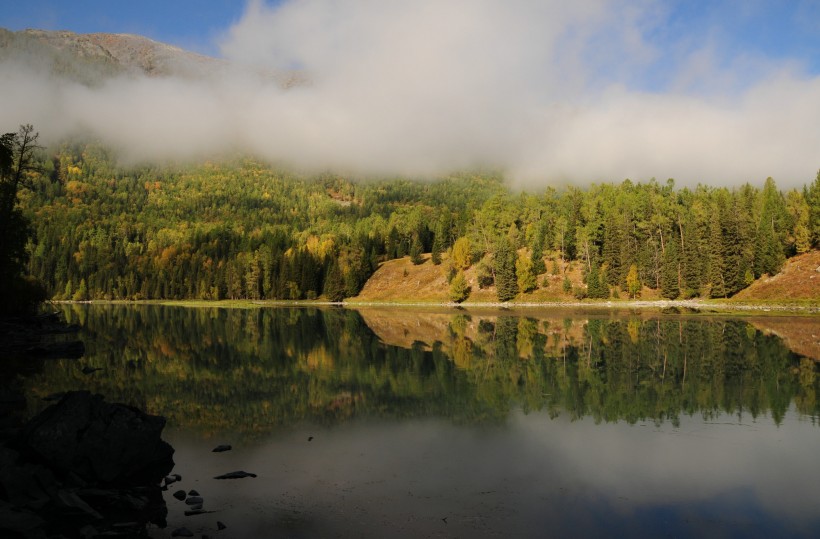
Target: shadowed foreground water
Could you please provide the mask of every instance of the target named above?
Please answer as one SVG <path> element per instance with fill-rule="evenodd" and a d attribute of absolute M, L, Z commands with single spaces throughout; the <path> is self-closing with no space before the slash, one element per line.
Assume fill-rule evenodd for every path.
<path fill-rule="evenodd" d="M 446 537 L 543 536 L 812 537 L 820 535 L 819 444 L 816 365 L 741 320 L 700 316 L 594 313 L 435 312 L 404 310 L 399 314 L 338 309 L 192 309 L 152 306 L 66 306 L 68 321 L 81 324 L 89 355 L 79 362 L 54 362 L 28 381 L 31 408 L 42 407 L 41 396 L 70 389 L 90 389 L 170 418 L 165 438 L 177 449 L 175 471 L 184 477 L 168 491 L 169 528 L 151 530 L 153 537 L 167 537 L 178 525 L 214 537 Z M 185 517 L 187 506 L 169 495 L 176 489 L 197 489 L 211 513 Z M 255 473 L 257 478 L 215 481 L 214 476 L 237 469 Z M 222 442 L 234 445 L 231 451 L 212 454 L 211 449 Z M 86 376 L 80 369 L 91 366 L 103 369 Z M 217 520 L 228 528 L 217 532 Z"/>

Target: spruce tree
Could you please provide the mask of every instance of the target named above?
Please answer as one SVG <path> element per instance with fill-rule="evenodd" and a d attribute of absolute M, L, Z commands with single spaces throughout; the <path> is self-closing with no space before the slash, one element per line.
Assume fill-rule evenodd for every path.
<path fill-rule="evenodd" d="M 604 237 L 602 251 L 602 262 L 607 264 L 608 268 L 607 275 L 607 284 L 614 286 L 621 282 L 622 273 L 621 254 L 623 246 L 623 240 L 619 222 L 612 214 L 607 220 L 604 229 Z"/>
<path fill-rule="evenodd" d="M 532 244 L 531 263 L 532 261 L 532 273 L 536 276 L 546 272 L 546 266 L 543 259 L 544 238 L 540 229 L 536 234 Z"/>
<path fill-rule="evenodd" d="M 495 281 L 498 299 L 502 302 L 510 301 L 515 298 L 519 291 L 515 266 L 517 257 L 515 249 L 510 241 L 507 237 L 502 237 L 498 244 L 495 256 Z"/>
<path fill-rule="evenodd" d="M 661 273 L 661 296 L 668 299 L 674 299 L 678 297 L 680 293 L 679 270 L 679 264 L 680 264 L 678 251 L 677 240 L 672 240 L 667 243 L 663 258 Z"/>
<path fill-rule="evenodd" d="M 441 255 L 443 250 L 442 243 L 438 234 L 436 234 L 432 245 L 431 256 L 431 260 L 434 265 L 440 265 L 442 261 Z"/>
<path fill-rule="evenodd" d="M 810 187 L 804 187 L 804 196 L 809 207 L 809 222 L 808 226 L 811 244 L 816 248 L 820 248 L 820 171 L 819 169 L 816 178 Z"/>
<path fill-rule="evenodd" d="M 446 248 L 446 234 L 444 221 L 440 218 L 436 225 L 431 251 L 431 259 L 433 264 L 438 265 L 442 263 L 441 254 Z"/>
<path fill-rule="evenodd" d="M 329 265 L 324 284 L 324 294 L 328 301 L 334 302 L 338 302 L 343 300 L 345 296 L 345 287 L 344 278 L 340 267 L 336 260 L 332 260 Z"/>
<path fill-rule="evenodd" d="M 725 265 L 723 243 L 723 239 L 720 209 L 716 206 L 712 212 L 709 227 L 709 259 L 708 278 L 711 286 L 710 295 L 713 298 L 726 297 L 727 291 L 725 283 L 724 270 Z"/>
<path fill-rule="evenodd" d="M 587 297 L 595 299 L 603 299 L 608 298 L 609 294 L 608 288 L 606 283 L 602 281 L 598 264 L 596 262 L 591 264 L 590 270 L 587 275 Z"/>
<path fill-rule="evenodd" d="M 699 295 L 701 284 L 703 280 L 703 269 L 704 267 L 703 258 L 700 252 L 700 240 L 697 227 L 689 221 L 684 227 L 685 241 L 680 257 L 681 261 L 682 284 L 683 288 L 681 295 L 686 299 Z"/>
<path fill-rule="evenodd" d="M 415 265 L 421 265 L 424 261 L 422 254 L 423 247 L 418 235 L 414 233 L 410 251 L 410 258 L 411 262 Z"/>

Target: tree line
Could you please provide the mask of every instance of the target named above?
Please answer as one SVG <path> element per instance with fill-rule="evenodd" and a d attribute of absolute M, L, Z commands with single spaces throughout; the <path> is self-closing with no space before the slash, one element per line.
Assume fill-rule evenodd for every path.
<path fill-rule="evenodd" d="M 408 256 L 416 263 L 438 264 L 449 279 L 454 302 L 469 297 L 463 272 L 474 266 L 480 287 L 494 286 L 501 301 L 514 299 L 543 286 L 545 274 L 565 273 L 568 264 L 582 265 L 586 287 L 576 292 L 582 297 L 638 296 L 644 287 L 655 289 L 665 298 L 730 297 L 764 274 L 776 274 L 788 257 L 820 247 L 820 172 L 812 183 L 783 192 L 771 177 L 756 186 L 676 188 L 674 180 L 593 184 L 588 187 L 547 188 L 539 192 L 519 192 L 507 187 L 501 174 L 482 171 L 458 173 L 429 182 L 396 178 L 357 180 L 331 173 L 306 174 L 267 165 L 249 158 L 189 165 L 122 166 L 111 151 L 100 144 L 73 142 L 38 153 L 38 164 L 25 173 L 27 189 L 19 195 L 18 219 L 28 219 L 33 232 L 22 255 L 18 247 L 15 257 L 43 284 L 49 297 L 64 299 L 324 299 L 336 301 L 355 296 L 382 261 Z"/>

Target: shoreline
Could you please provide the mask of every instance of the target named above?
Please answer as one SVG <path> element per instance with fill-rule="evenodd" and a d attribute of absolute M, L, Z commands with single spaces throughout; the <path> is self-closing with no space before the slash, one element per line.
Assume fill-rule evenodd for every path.
<path fill-rule="evenodd" d="M 595 301 L 503 302 L 471 302 L 455 303 L 451 302 L 396 300 L 385 301 L 349 300 L 338 302 L 315 300 L 251 300 L 247 299 L 227 300 L 88 300 L 84 301 L 62 300 L 51 300 L 47 304 L 140 305 L 158 305 L 191 307 L 242 308 L 277 307 L 341 307 L 350 308 L 373 307 L 424 308 L 444 308 L 457 310 L 478 309 L 503 309 L 507 310 L 522 309 L 526 310 L 539 309 L 555 310 L 566 309 L 599 309 L 613 311 L 621 310 L 682 309 L 697 311 L 728 313 L 734 312 L 745 313 L 757 313 L 820 315 L 820 300 L 799 300 L 795 303 L 785 302 L 732 302 L 724 300 L 642 300 Z"/>

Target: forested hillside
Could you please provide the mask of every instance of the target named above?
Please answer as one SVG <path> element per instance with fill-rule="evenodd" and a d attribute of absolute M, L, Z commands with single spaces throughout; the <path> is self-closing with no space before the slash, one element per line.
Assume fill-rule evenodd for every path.
<path fill-rule="evenodd" d="M 494 284 L 500 300 L 511 300 L 542 286 L 547 276 L 561 275 L 570 263 L 582 267 L 587 287 L 574 293 L 597 298 L 635 296 L 644 285 L 659 291 L 663 297 L 729 297 L 750 284 L 756 277 L 777 272 L 788 257 L 820 246 L 820 176 L 802 189 L 781 192 L 772 179 L 733 188 L 676 188 L 673 181 L 638 183 L 630 181 L 524 192 L 510 191 L 499 174 L 465 173 L 427 182 L 404 179 L 355 180 L 332 174 L 307 176 L 247 159 L 197 165 L 121 167 L 105 148 L 95 144 L 72 144 L 48 152 L 41 175 L 33 178 L 33 189 L 23 193 L 22 204 L 36 232 L 30 246 L 30 272 L 44 282 L 50 295 L 62 299 L 327 299 L 335 301 L 356 295 L 381 261 L 406 256 L 421 264 L 421 253 L 430 253 L 450 283 L 452 300 L 461 301 L 471 292 L 463 287 L 463 270 L 474 266 L 480 287 Z"/>

